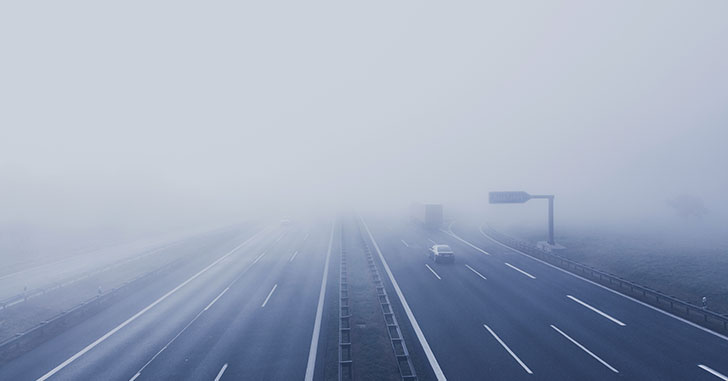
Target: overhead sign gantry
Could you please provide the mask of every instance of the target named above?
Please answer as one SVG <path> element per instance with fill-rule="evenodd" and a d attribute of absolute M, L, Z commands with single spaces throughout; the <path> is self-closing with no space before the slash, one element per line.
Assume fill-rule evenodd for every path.
<path fill-rule="evenodd" d="M 535 198 L 549 199 L 549 236 L 548 243 L 551 245 L 555 245 L 554 238 L 554 214 L 553 209 L 554 195 L 531 195 L 523 191 L 498 191 L 489 193 L 489 201 L 491 204 L 508 203 L 524 203 Z"/>

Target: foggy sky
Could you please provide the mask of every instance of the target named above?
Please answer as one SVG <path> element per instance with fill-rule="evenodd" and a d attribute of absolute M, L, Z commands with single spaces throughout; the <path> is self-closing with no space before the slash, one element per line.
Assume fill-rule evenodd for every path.
<path fill-rule="evenodd" d="M 556 194 L 560 221 L 635 220 L 661 219 L 670 213 L 665 201 L 684 193 L 702 197 L 712 219 L 725 218 L 728 102 L 728 3 L 723 1 L 565 2 L 150 2 L 4 2 L 0 7 L 0 221 L 46 224 L 153 223 L 184 220 L 243 219 L 250 215 L 295 213 L 315 209 L 395 209 L 415 201 L 443 202 L 461 211 L 487 212 L 487 191 L 512 190 Z"/>

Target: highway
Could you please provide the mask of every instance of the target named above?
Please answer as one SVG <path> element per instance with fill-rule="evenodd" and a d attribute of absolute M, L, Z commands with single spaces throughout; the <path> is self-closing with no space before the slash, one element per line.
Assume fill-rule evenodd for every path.
<path fill-rule="evenodd" d="M 568 380 L 727 380 L 728 371 L 728 338 L 693 325 L 496 243 L 485 235 L 478 226 L 455 223 L 440 230 L 427 230 L 409 223 L 374 218 L 360 219 L 364 238 L 372 248 L 419 379 Z M 325 317 L 335 311 L 339 269 L 331 252 L 338 252 L 339 224 L 327 219 L 313 223 L 273 224 L 230 234 L 215 242 L 205 241 L 197 258 L 145 285 L 142 289 L 17 358 L 0 365 L 0 380 L 327 380 L 336 378 L 328 370 L 331 338 L 337 334 Z M 454 264 L 433 263 L 426 255 L 427 247 L 435 243 L 451 245 L 457 258 Z"/>
<path fill-rule="evenodd" d="M 695 326 L 498 244 L 483 234 L 477 226 L 452 225 L 452 230 L 429 231 L 407 224 L 387 225 L 387 221 L 371 220 L 371 231 L 430 347 L 438 364 L 448 379 L 487 379 L 604 380 L 619 379 L 642 380 L 723 380 L 728 373 L 728 338 Z M 455 264 L 436 264 L 426 257 L 426 248 L 434 243 L 449 244 L 454 250 L 457 258 Z"/>
<path fill-rule="evenodd" d="M 228 241 L 209 246 L 201 259 L 157 280 L 130 298 L 125 299 L 18 358 L 0 366 L 0 380 L 89 380 L 93 379 L 116 380 L 207 379 L 301 379 L 306 370 L 327 249 L 331 237 L 331 222 L 314 225 L 309 229 L 296 226 L 265 228 L 254 234 L 242 234 Z"/>

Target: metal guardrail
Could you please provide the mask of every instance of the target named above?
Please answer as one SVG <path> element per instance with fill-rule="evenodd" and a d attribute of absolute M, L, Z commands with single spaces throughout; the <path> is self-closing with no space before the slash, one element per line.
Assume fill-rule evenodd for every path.
<path fill-rule="evenodd" d="M 77 324 L 93 314 L 100 311 L 128 292 L 132 292 L 134 288 L 154 279 L 160 274 L 172 270 L 183 263 L 189 257 L 183 257 L 164 264 L 157 268 L 125 282 L 118 287 L 111 289 L 54 316 L 30 329 L 0 343 L 0 364 L 18 356 L 27 351 L 31 350 L 45 341 L 61 333 L 68 328 Z M 38 296 L 65 286 L 87 277 L 113 268 L 123 263 L 141 259 L 173 246 L 182 244 L 191 239 L 211 234 L 224 233 L 235 229 L 235 226 L 221 228 L 177 240 L 161 246 L 148 250 L 137 256 L 116 262 L 100 270 L 93 270 L 76 278 L 62 282 L 46 288 L 38 289 L 0 301 L 0 311 L 19 301 L 27 300 L 31 295 Z"/>
<path fill-rule="evenodd" d="M 0 300 L 0 310 L 3 310 L 32 298 L 44 295 L 48 292 L 59 289 L 80 281 L 135 261 L 141 260 L 175 246 L 181 245 L 191 240 L 209 235 L 233 231 L 237 225 L 233 225 L 215 229 L 190 236 L 177 239 L 142 250 L 139 254 L 113 262 L 103 267 L 89 270 L 84 272 L 73 278 L 67 278 L 60 281 L 49 284 L 47 286 L 23 291 L 22 293 Z"/>
<path fill-rule="evenodd" d="M 44 321 L 32 328 L 0 343 L 0 364 L 17 357 L 41 344 L 45 341 L 57 335 L 110 305 L 117 299 L 132 291 L 134 287 L 139 285 L 146 281 L 155 280 L 160 273 L 169 270 L 181 264 L 183 257 L 164 266 L 136 277 L 125 282 L 121 286 L 109 290 L 86 301 L 81 303 L 70 309 L 62 312 L 48 320 Z"/>
<path fill-rule="evenodd" d="M 340 272 L 339 295 L 340 300 L 339 311 L 339 335 L 338 358 L 339 363 L 338 372 L 338 381 L 353 380 L 353 366 L 351 352 L 351 315 L 348 282 L 346 250 L 344 244 L 343 231 L 344 227 L 342 223 L 340 234 Z"/>
<path fill-rule="evenodd" d="M 417 381 L 417 376 L 403 336 L 390 302 L 389 298 L 383 283 L 376 263 L 362 231 L 361 225 L 359 225 L 359 235 L 366 257 L 372 279 L 377 291 L 377 295 L 386 324 L 388 333 L 401 377 L 402 381 Z"/>
<path fill-rule="evenodd" d="M 655 290 L 620 277 L 576 262 L 554 253 L 542 250 L 527 242 L 501 233 L 488 226 L 483 232 L 502 244 L 514 248 L 578 275 L 584 277 L 661 309 L 701 325 L 706 328 L 723 333 L 728 333 L 728 317 Z"/>
<path fill-rule="evenodd" d="M 48 292 L 56 290 L 100 274 L 126 264 L 143 259 L 167 249 L 175 245 L 181 244 L 183 240 L 173 242 L 152 249 L 144 250 L 141 254 L 120 260 L 103 267 L 86 271 L 75 277 L 66 279 L 58 282 L 53 283 L 41 288 L 37 288 L 29 290 L 24 290 L 23 293 L 0 300 L 0 310 L 6 309 L 32 298 L 44 295 Z"/>

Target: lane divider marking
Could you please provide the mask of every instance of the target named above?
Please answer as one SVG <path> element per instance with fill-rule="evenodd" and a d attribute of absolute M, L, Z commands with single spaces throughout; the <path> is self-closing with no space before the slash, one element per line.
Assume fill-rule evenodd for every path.
<path fill-rule="evenodd" d="M 728 381 L 728 376 L 726 376 L 714 370 L 709 367 L 702 364 L 699 364 L 698 367 L 704 370 L 721 379 L 724 381 Z"/>
<path fill-rule="evenodd" d="M 229 364 L 225 363 L 215 378 L 214 381 L 219 381 L 221 378 L 226 369 L 227 369 L 228 365 Z"/>
<path fill-rule="evenodd" d="M 261 308 L 264 308 L 277 288 L 277 284 L 275 284 L 267 296 L 265 300 L 261 306 Z"/>
<path fill-rule="evenodd" d="M 499 337 L 490 327 L 485 324 L 482 325 L 489 331 L 489 332 L 503 347 L 518 363 L 528 374 L 533 374 L 533 372 L 526 365 Z"/>
<path fill-rule="evenodd" d="M 467 264 L 465 264 L 466 267 L 473 272 L 482 278 L 482 279 L 487 280 L 487 278 Z"/>
<path fill-rule="evenodd" d="M 582 345 L 562 331 L 554 325 L 550 325 L 551 327 L 578 347 L 597 360 L 606 367 L 615 373 L 619 373 L 619 371 L 613 367 Z"/>
<path fill-rule="evenodd" d="M 259 255 L 253 262 L 253 264 L 255 264 L 266 255 L 267 251 L 265 251 Z"/>
<path fill-rule="evenodd" d="M 436 276 L 438 280 L 441 280 L 442 278 L 427 264 L 424 265 Z"/>
<path fill-rule="evenodd" d="M 509 263 L 506 262 L 505 265 L 515 270 L 532 279 L 536 279 L 536 277 L 514 266 Z"/>
<path fill-rule="evenodd" d="M 448 231 L 441 229 L 441 231 L 449 235 L 463 243 L 476 250 L 486 255 L 491 255 L 490 253 L 482 249 L 463 239 L 450 230 L 451 231 Z M 452 224 L 451 223 L 449 228 L 451 228 Z"/>
<path fill-rule="evenodd" d="M 615 318 L 584 302 L 570 295 L 567 295 L 567 299 L 568 298 L 580 304 L 585 307 L 602 316 L 619 325 L 620 326 L 626 326 L 626 324 Z"/>
<path fill-rule="evenodd" d="M 227 292 L 230 288 L 230 286 L 228 286 L 215 298 L 205 307 L 203 311 L 207 311 L 215 302 Z"/>

